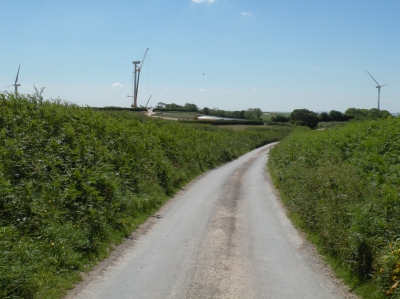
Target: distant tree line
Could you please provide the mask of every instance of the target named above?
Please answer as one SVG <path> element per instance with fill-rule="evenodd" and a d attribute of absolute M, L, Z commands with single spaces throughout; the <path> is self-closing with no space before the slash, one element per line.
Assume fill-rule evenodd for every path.
<path fill-rule="evenodd" d="M 221 110 L 216 108 L 210 109 L 212 108 L 204 107 L 203 109 L 199 109 L 196 104 L 188 103 L 182 106 L 174 103 L 169 104 L 161 102 L 159 102 L 153 110 L 156 111 L 180 111 L 197 112 L 206 115 L 219 116 L 219 117 L 239 119 L 254 120 L 260 120 L 263 113 L 260 108 L 248 108 L 247 110 L 235 111 L 229 111 Z"/>
<path fill-rule="evenodd" d="M 347 117 L 350 119 L 361 120 L 374 119 L 378 119 L 382 118 L 393 117 L 392 116 L 389 111 L 385 110 L 380 110 L 375 108 L 371 109 L 362 109 L 350 108 L 346 110 L 345 115 Z"/>
<path fill-rule="evenodd" d="M 277 122 L 289 122 L 294 125 L 307 126 L 311 128 L 316 128 L 319 122 L 333 122 L 355 120 L 364 120 L 386 118 L 392 116 L 389 112 L 385 110 L 379 110 L 375 108 L 371 109 L 366 109 L 350 108 L 345 111 L 344 115 L 341 111 L 332 110 L 328 113 L 324 112 L 318 114 L 312 111 L 305 109 L 295 109 L 289 117 L 278 115 L 271 118 L 272 121 Z"/>
<path fill-rule="evenodd" d="M 93 107 L 91 108 L 95 110 L 112 111 L 135 111 L 133 112 L 142 111 L 147 111 L 147 108 L 143 107 L 134 107 L 136 108 L 128 107 L 130 108 L 126 107 L 108 106 L 104 106 L 106 107 Z"/>
<path fill-rule="evenodd" d="M 190 103 L 186 103 L 184 106 L 173 103 L 169 104 L 161 102 L 159 102 L 154 109 L 154 110 L 165 111 L 179 111 L 198 112 L 199 110 L 197 106 L 197 105 Z"/>
<path fill-rule="evenodd" d="M 228 118 L 240 119 L 255 120 L 260 120 L 263 113 L 261 109 L 259 108 L 248 108 L 247 110 L 235 111 L 228 111 L 217 109 L 211 109 L 207 107 L 202 108 L 204 109 L 199 110 L 199 112 L 205 115 L 210 115 Z"/>
<path fill-rule="evenodd" d="M 235 120 L 227 120 L 221 119 L 223 120 L 217 119 L 219 120 L 213 119 L 201 119 L 196 122 L 196 123 L 201 124 L 210 124 L 215 126 L 234 125 L 248 125 L 246 126 L 253 125 L 259 126 L 264 124 L 265 123 L 261 120 L 244 120 L 246 119 L 240 120 L 241 119 Z M 180 122 L 187 123 L 193 123 L 193 120 L 180 120 Z"/>

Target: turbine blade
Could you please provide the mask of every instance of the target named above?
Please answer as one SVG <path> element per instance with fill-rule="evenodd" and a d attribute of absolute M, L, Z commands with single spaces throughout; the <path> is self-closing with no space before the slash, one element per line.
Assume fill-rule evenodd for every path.
<path fill-rule="evenodd" d="M 381 85 L 381 87 L 384 86 L 394 83 L 395 82 L 391 82 L 389 83 L 388 83 Z"/>
<path fill-rule="evenodd" d="M 376 83 L 380 86 L 380 85 L 373 77 L 367 70 L 366 71 Z"/>
<path fill-rule="evenodd" d="M 16 78 L 15 83 L 16 84 L 18 80 L 19 73 L 20 69 L 20 63 L 19 66 Z"/>

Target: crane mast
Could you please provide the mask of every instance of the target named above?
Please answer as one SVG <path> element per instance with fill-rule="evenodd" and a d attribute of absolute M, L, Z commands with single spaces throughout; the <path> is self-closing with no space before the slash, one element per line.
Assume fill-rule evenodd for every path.
<path fill-rule="evenodd" d="M 134 77 L 134 81 L 133 102 L 132 107 L 136 108 L 137 106 L 137 99 L 139 83 L 140 76 L 140 72 L 142 68 L 149 49 L 150 48 L 147 48 L 143 57 L 142 61 L 135 61 L 133 62 L 134 66 L 134 74 L 133 72 Z M 138 67 L 138 63 L 139 64 L 141 63 L 140 67 Z"/>
<path fill-rule="evenodd" d="M 145 106 L 146 109 L 147 107 L 147 106 L 152 96 L 151 94 Z"/>

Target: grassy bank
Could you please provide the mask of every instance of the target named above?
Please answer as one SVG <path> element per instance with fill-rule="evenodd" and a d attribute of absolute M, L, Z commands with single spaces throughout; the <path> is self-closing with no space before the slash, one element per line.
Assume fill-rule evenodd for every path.
<path fill-rule="evenodd" d="M 292 134 L 270 152 L 269 169 L 293 218 L 298 220 L 298 224 L 315 236 L 324 252 L 332 257 L 338 267 L 346 273 L 350 284 L 367 298 L 384 298 L 387 294 L 391 298 L 400 298 L 400 206 L 400 120 L 395 118 L 385 120 L 351 123 L 343 127 L 319 131 L 298 131 Z"/>
<path fill-rule="evenodd" d="M 58 298 L 79 279 L 79 272 L 89 268 L 97 260 L 107 255 L 112 243 L 118 244 L 141 222 L 179 188 L 202 172 L 231 160 L 259 146 L 281 139 L 290 132 L 286 129 L 251 129 L 235 131 L 204 125 L 183 124 L 156 119 L 126 111 L 104 112 L 57 101 L 43 101 L 39 95 L 15 98 L 13 94 L 0 94 L 0 298 Z"/>

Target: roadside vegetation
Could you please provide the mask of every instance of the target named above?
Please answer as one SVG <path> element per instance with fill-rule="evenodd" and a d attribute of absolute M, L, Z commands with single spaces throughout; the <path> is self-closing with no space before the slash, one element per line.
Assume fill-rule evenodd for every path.
<path fill-rule="evenodd" d="M 261 117 L 264 113 L 258 108 L 248 108 L 247 110 L 235 111 L 227 111 L 216 108 L 212 108 L 205 107 L 201 109 L 198 108 L 197 105 L 191 103 L 187 103 L 183 106 L 173 103 L 169 104 L 161 102 L 160 101 L 152 111 L 161 112 L 172 113 L 176 115 L 179 113 L 185 112 L 198 113 L 194 116 L 200 116 L 205 115 L 216 116 L 225 118 L 229 118 L 254 121 L 261 121 Z"/>
<path fill-rule="evenodd" d="M 157 119 L 128 111 L 98 111 L 57 100 L 45 101 L 39 93 L 26 96 L 3 93 L 0 98 L 0 298 L 58 298 L 80 278 L 79 272 L 88 270 L 95 262 L 106 256 L 114 244 L 118 244 L 183 185 L 205 171 L 229 161 L 255 148 L 284 138 L 291 130 L 287 128 L 256 127 L 235 131 L 208 125 L 188 124 Z"/>
<path fill-rule="evenodd" d="M 357 293 L 361 294 L 364 298 L 400 298 L 400 130 L 400 118 L 389 117 L 381 120 L 352 121 L 344 125 L 325 130 L 311 130 L 307 129 L 297 130 L 282 141 L 270 153 L 269 166 L 270 172 L 294 221 L 309 233 L 326 255 L 330 256 L 335 268 Z"/>
<path fill-rule="evenodd" d="M 351 120 L 372 120 L 382 119 L 392 116 L 387 110 L 369 109 L 350 108 L 345 111 L 344 115 L 341 111 L 331 110 L 329 113 L 325 112 L 318 113 L 305 109 L 296 109 L 289 113 L 268 113 L 262 117 L 265 123 L 269 125 L 304 126 L 314 129 L 318 127 L 323 128 L 333 127 L 338 124 L 342 124 Z"/>

